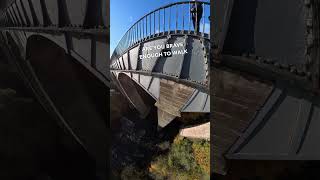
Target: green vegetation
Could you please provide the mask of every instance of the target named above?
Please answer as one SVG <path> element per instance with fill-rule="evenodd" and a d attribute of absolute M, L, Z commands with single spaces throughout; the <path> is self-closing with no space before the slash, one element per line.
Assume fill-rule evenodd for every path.
<path fill-rule="evenodd" d="M 149 172 L 152 178 L 159 180 L 166 179 L 175 179 L 182 180 L 193 179 L 195 180 L 210 179 L 210 142 L 202 140 L 194 140 L 194 141 L 184 138 L 178 136 L 174 141 L 168 153 L 168 154 L 160 156 L 150 165 Z"/>
<path fill-rule="evenodd" d="M 206 141 L 195 141 L 192 145 L 193 153 L 196 161 L 204 172 L 209 175 L 210 173 L 210 142 Z"/>
<path fill-rule="evenodd" d="M 134 166 L 134 165 L 130 165 L 126 167 L 122 170 L 121 175 L 121 180 L 136 180 L 147 179 L 147 175 L 145 171 Z"/>
<path fill-rule="evenodd" d="M 203 140 L 192 140 L 178 136 L 177 136 L 171 146 L 167 153 L 161 155 L 154 159 L 150 164 L 148 169 L 143 169 L 139 168 L 134 165 L 130 165 L 124 168 L 121 173 L 121 179 L 124 180 L 152 179 L 159 180 L 191 180 L 205 180 L 210 179 L 210 142 Z"/>

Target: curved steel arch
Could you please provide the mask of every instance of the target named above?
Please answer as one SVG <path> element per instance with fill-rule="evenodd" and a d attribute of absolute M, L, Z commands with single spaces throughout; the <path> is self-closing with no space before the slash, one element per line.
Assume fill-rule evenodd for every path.
<path fill-rule="evenodd" d="M 54 42 L 42 36 L 34 35 L 29 40 L 27 46 L 27 51 L 28 59 L 26 60 L 21 57 L 13 57 L 12 62 L 14 62 L 26 84 L 33 92 L 46 111 L 55 119 L 62 129 L 72 136 L 83 148 L 92 157 L 96 160 L 97 167 L 101 168 L 105 167 L 104 161 L 105 157 L 106 145 L 104 142 L 107 132 L 105 119 L 107 119 L 106 115 L 102 109 L 107 106 L 106 102 L 102 103 L 93 103 L 99 99 L 104 102 L 101 96 L 106 96 L 104 85 L 96 79 L 83 67 L 70 58 L 62 48 Z M 93 87 L 99 89 L 95 94 L 90 93 Z M 50 52 L 54 52 L 55 56 L 51 56 Z M 90 86 L 84 87 L 89 84 L 85 82 L 91 82 Z M 35 49 L 42 46 L 42 50 Z M 88 79 L 81 82 L 82 78 Z M 103 107 L 95 107 L 96 104 Z M 47 45 L 41 46 L 44 43 L 48 43 Z M 52 67 L 54 63 L 57 67 Z M 73 91 L 75 87 L 78 91 Z M 56 56 L 61 56 L 60 58 L 56 58 Z M 90 123 L 86 123 L 89 119 Z M 99 143 L 97 139 L 101 140 Z M 85 127 L 82 123 L 86 124 Z M 98 94 L 100 97 L 96 97 Z M 78 101 L 78 103 L 73 102 Z"/>

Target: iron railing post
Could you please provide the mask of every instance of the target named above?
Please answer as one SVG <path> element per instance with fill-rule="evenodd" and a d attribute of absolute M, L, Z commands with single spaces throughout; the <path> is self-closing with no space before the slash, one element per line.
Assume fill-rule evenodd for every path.
<path fill-rule="evenodd" d="M 184 7 L 182 5 L 182 29 L 184 33 Z"/>
<path fill-rule="evenodd" d="M 163 20 L 163 34 L 165 34 L 165 25 L 166 27 L 165 22 L 165 7 L 163 10 L 164 14 L 163 12 L 164 15 Z"/>
<path fill-rule="evenodd" d="M 147 17 L 149 16 L 147 16 L 143 19 L 145 19 L 145 39 L 147 36 Z"/>
<path fill-rule="evenodd" d="M 175 33 L 177 33 L 178 29 L 178 5 L 176 5 L 176 17 L 175 21 L 176 19 L 176 24 Z"/>
<path fill-rule="evenodd" d="M 140 21 L 142 21 L 142 31 L 143 29 L 142 39 L 144 39 L 145 35 L 145 27 L 144 23 L 145 25 L 144 20 L 146 18 L 144 18 Z"/>
<path fill-rule="evenodd" d="M 191 12 L 191 4 L 189 1 L 189 13 L 188 11 L 189 15 L 188 30 L 189 35 L 190 33 L 190 24 L 192 19 Z"/>
<path fill-rule="evenodd" d="M 202 16 L 203 20 L 203 37 L 205 34 L 205 18 L 206 20 L 205 13 L 205 4 L 201 4 L 203 5 L 203 18 Z"/>
<path fill-rule="evenodd" d="M 168 34 L 172 33 L 171 32 L 171 7 L 169 7 L 169 15 L 168 24 L 169 22 L 168 29 Z"/>
<path fill-rule="evenodd" d="M 151 24 L 152 20 L 152 17 L 150 13 L 150 18 L 149 19 L 150 21 L 149 26 L 150 24 L 149 28 L 150 26 L 150 31 L 148 32 L 150 32 L 149 36 L 151 37 L 152 33 L 151 31 L 152 27 L 152 22 Z"/>
<path fill-rule="evenodd" d="M 141 41 L 141 21 L 139 21 L 138 23 L 139 31 L 139 35 L 138 33 L 139 37 L 139 41 Z"/>
<path fill-rule="evenodd" d="M 198 34 L 198 30 L 199 32 L 198 27 L 198 18 L 197 13 L 198 15 L 198 9 L 197 2 L 195 2 L 196 13 L 195 14 L 196 18 L 195 25 L 194 29 L 195 27 L 195 34 Z"/>
<path fill-rule="evenodd" d="M 160 35 L 160 30 L 161 30 L 160 25 L 160 10 L 158 10 L 159 14 L 158 29 L 160 29 L 158 30 L 159 32 Z"/>
<path fill-rule="evenodd" d="M 154 11 L 153 15 L 154 13 L 154 33 L 153 33 L 155 36 L 156 29 L 155 31 L 156 25 L 156 20 L 155 22 L 156 17 L 155 19 L 156 13 Z"/>

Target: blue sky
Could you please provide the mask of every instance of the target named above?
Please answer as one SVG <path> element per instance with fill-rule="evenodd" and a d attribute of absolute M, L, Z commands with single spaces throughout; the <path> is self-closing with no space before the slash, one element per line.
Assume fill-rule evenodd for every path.
<path fill-rule="evenodd" d="M 160 7 L 168 4 L 181 1 L 186 1 L 184 0 L 111 0 L 110 3 L 110 34 L 111 32 L 110 41 L 110 53 L 112 54 L 115 47 L 117 46 L 118 42 L 129 28 L 138 20 L 147 13 Z M 205 1 L 209 2 L 209 0 L 202 0 Z"/>

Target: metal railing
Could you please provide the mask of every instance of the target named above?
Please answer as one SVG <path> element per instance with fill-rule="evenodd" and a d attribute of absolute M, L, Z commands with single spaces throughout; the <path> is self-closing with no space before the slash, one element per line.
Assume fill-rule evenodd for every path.
<path fill-rule="evenodd" d="M 111 60 L 113 60 L 119 57 L 131 47 L 141 42 L 151 38 L 162 36 L 172 35 L 177 34 L 188 34 L 198 36 L 205 38 L 210 39 L 210 3 L 201 1 L 184 1 L 170 4 L 159 8 L 145 15 L 132 25 L 119 42 L 112 55 Z"/>

